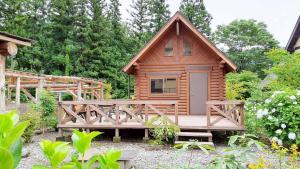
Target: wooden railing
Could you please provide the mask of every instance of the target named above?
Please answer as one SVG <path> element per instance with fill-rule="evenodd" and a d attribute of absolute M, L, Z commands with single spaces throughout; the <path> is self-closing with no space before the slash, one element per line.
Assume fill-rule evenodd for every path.
<path fill-rule="evenodd" d="M 243 128 L 244 126 L 244 102 L 242 101 L 207 101 L 207 126 L 210 127 L 212 126 L 224 118 L 225 118 L 234 123 L 238 127 Z M 211 118 L 213 113 L 220 115 L 219 117 L 214 119 L 213 121 Z"/>
<path fill-rule="evenodd" d="M 102 101 L 96 100 L 88 101 L 67 101 L 59 102 L 59 109 L 58 118 L 59 122 L 58 127 L 73 127 L 84 128 L 101 127 L 122 128 L 122 127 L 131 128 L 146 127 L 147 122 L 150 117 L 149 114 L 153 115 L 154 114 L 161 116 L 166 114 L 170 111 L 175 112 L 175 119 L 170 119 L 173 123 L 178 124 L 178 105 L 177 101 L 167 101 L 163 100 L 161 101 L 157 100 L 155 101 L 141 100 L 137 101 L 131 100 L 104 100 Z M 135 122 L 135 125 L 126 124 L 129 120 Z M 164 105 L 163 109 L 157 107 L 161 106 Z"/>

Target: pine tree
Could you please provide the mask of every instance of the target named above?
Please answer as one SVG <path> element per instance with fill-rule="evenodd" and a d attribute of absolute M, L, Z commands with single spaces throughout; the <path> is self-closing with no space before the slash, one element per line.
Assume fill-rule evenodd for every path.
<path fill-rule="evenodd" d="M 182 0 L 180 6 L 180 10 L 194 25 L 197 29 L 207 36 L 210 36 L 211 32 L 210 23 L 212 19 L 212 17 L 207 11 L 204 4 L 203 0 Z"/>
<path fill-rule="evenodd" d="M 150 13 L 150 28 L 153 33 L 154 33 L 158 32 L 163 25 L 167 22 L 170 17 L 169 5 L 167 4 L 165 0 L 150 0 L 149 15 Z"/>
<path fill-rule="evenodd" d="M 147 32 L 149 25 L 148 23 L 149 19 L 149 10 L 148 6 L 149 4 L 149 0 L 133 0 L 132 3 L 131 7 L 132 9 L 133 10 L 129 11 L 131 17 L 130 21 L 130 25 L 133 27 L 131 28 L 136 36 L 141 39 L 142 35 Z"/>
<path fill-rule="evenodd" d="M 120 22 L 121 18 L 120 10 L 119 8 L 121 4 L 120 4 L 119 0 L 110 0 L 110 2 L 108 10 L 108 18 L 112 24 L 113 28 L 116 28 L 120 26 Z"/>

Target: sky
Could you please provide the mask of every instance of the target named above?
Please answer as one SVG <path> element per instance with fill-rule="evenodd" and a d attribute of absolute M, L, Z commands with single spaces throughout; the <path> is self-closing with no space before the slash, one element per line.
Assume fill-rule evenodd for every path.
<path fill-rule="evenodd" d="M 227 24 L 236 19 L 253 19 L 264 22 L 267 26 L 268 32 L 269 30 L 280 43 L 280 46 L 285 47 L 291 34 L 293 29 L 300 14 L 300 0 L 204 0 L 205 5 L 209 13 L 212 15 L 213 19 L 211 25 L 212 29 L 215 30 L 217 25 Z M 121 4 L 121 12 L 123 21 L 128 21 L 130 16 L 128 12 L 132 0 L 120 0 Z M 179 9 L 179 5 L 181 0 L 166 0 L 170 7 L 170 10 L 172 15 Z"/>

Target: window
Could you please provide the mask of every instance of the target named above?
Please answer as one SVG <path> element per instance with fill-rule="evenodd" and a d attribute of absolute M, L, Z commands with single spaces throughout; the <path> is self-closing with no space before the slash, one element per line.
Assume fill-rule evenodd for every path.
<path fill-rule="evenodd" d="M 177 92 L 177 79 L 175 78 L 154 78 L 152 79 L 151 80 L 151 94 L 176 94 Z"/>
<path fill-rule="evenodd" d="M 173 56 L 173 44 L 172 40 L 170 40 L 166 43 L 164 51 L 166 57 L 167 56 Z"/>
<path fill-rule="evenodd" d="M 186 56 L 191 56 L 192 54 L 191 45 L 187 39 L 184 39 L 183 42 L 183 55 Z"/>

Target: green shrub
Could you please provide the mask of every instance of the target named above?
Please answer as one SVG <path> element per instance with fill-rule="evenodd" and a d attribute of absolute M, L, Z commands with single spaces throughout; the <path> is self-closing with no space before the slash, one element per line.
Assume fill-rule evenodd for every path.
<path fill-rule="evenodd" d="M 264 129 L 261 123 L 261 121 L 257 120 L 256 117 L 257 107 L 259 107 L 259 103 L 251 102 L 252 101 L 247 101 L 245 105 L 245 116 L 244 120 L 245 128 L 246 133 L 251 134 L 252 134 L 256 135 L 260 137 L 265 135 Z"/>
<path fill-rule="evenodd" d="M 153 143 L 157 144 L 172 143 L 173 143 L 175 139 L 176 133 L 180 132 L 180 128 L 177 125 L 170 121 L 168 117 L 166 116 L 154 116 L 156 117 L 152 117 L 147 123 L 147 125 L 150 129 L 151 127 L 150 132 L 154 138 L 154 139 Z"/>
<path fill-rule="evenodd" d="M 260 79 L 259 79 L 258 75 L 252 72 L 248 71 L 243 71 L 239 73 L 228 73 L 226 76 L 226 98 L 230 100 L 244 100 L 248 98 L 252 97 L 253 94 L 258 95 L 262 92 L 261 91 L 259 88 Z"/>
<path fill-rule="evenodd" d="M 256 117 L 261 123 L 264 127 L 267 134 L 270 137 L 280 145 L 284 144 L 287 145 L 294 144 L 300 145 L 300 134 L 299 136 L 300 130 L 300 91 L 291 91 L 287 92 L 283 91 L 275 91 L 271 97 L 265 100 L 265 102 L 260 105 L 257 105 L 257 110 Z"/>
<path fill-rule="evenodd" d="M 35 110 L 41 113 L 41 118 L 43 126 L 47 128 L 56 128 L 57 124 L 57 117 L 55 113 L 57 109 L 57 101 L 53 95 L 53 94 L 48 91 L 44 90 L 40 93 L 40 99 L 39 103 L 35 104 L 34 107 Z"/>
<path fill-rule="evenodd" d="M 29 111 L 25 113 L 20 115 L 20 121 L 29 121 L 29 125 L 24 132 L 24 135 L 23 133 L 22 137 L 26 143 L 32 142 L 32 138 L 34 134 L 35 131 L 40 128 L 41 124 L 41 120 L 40 113 L 34 110 L 35 109 L 30 109 Z"/>
<path fill-rule="evenodd" d="M 274 91 L 279 90 L 283 90 L 290 89 L 294 90 L 299 88 L 300 80 L 300 53 L 296 52 L 292 54 L 285 50 L 279 49 L 275 49 L 268 52 L 267 51 L 267 55 L 274 63 L 273 67 L 266 71 L 270 76 L 274 76 L 275 78 L 269 80 L 269 84 L 267 86 L 270 90 Z"/>

